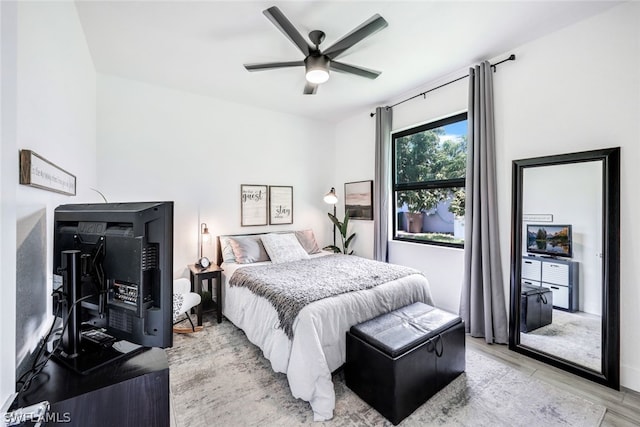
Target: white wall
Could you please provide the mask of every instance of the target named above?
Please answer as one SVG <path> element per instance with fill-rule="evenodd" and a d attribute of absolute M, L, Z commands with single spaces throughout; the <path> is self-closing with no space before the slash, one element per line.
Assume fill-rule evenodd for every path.
<path fill-rule="evenodd" d="M 635 218 L 640 207 L 635 186 L 640 180 L 639 158 L 640 121 L 640 3 L 630 2 L 491 59 L 501 59 L 514 52 L 518 60 L 501 65 L 494 77 L 494 92 L 496 99 L 496 127 L 500 232 L 500 248 L 502 253 L 505 293 L 509 295 L 510 222 L 511 210 L 511 162 L 518 159 L 618 146 L 622 147 L 621 186 L 621 385 L 640 391 L 640 331 L 637 327 L 637 308 L 640 304 L 640 288 L 636 283 L 640 268 L 635 260 L 639 258 L 640 229 Z M 431 280 L 436 304 L 447 309 L 457 310 L 460 290 L 463 251 L 407 244 L 400 242 L 390 242 L 390 260 L 420 268 Z M 403 128 L 466 109 L 466 80 L 428 94 L 425 100 L 415 99 L 394 109 L 394 130 Z M 372 150 L 374 121 L 368 117 L 369 110 L 344 121 L 337 126 L 337 151 L 367 152 Z M 349 162 L 345 160 L 337 163 L 336 179 L 341 182 L 354 177 L 365 179 L 373 177 L 373 162 Z M 374 241 L 368 226 L 361 234 L 362 240 Z M 417 88 L 411 95 L 421 92 L 424 88 Z M 392 104 L 394 99 L 380 104 Z"/>
<path fill-rule="evenodd" d="M 206 222 L 212 235 L 232 233 L 251 233 L 272 230 L 312 228 L 321 246 L 329 244 L 331 226 L 326 214 L 328 206 L 321 200 L 332 184 L 334 128 L 329 124 L 159 87 L 111 76 L 98 75 L 98 185 L 109 201 L 170 200 L 175 201 L 174 236 L 174 277 L 188 276 L 186 266 L 197 261 L 199 222 Z M 240 184 L 284 185 L 293 187 L 293 224 L 264 227 L 240 227 Z M 204 249 L 206 254 L 214 261 L 214 245 Z"/>
<path fill-rule="evenodd" d="M 89 188 L 95 186 L 96 179 L 95 166 L 95 72 L 73 3 L 34 3 L 30 2 L 8 3 L 2 2 L 2 54 L 3 85 L 2 98 L 2 206 L 2 280 L 1 287 L 3 298 L 2 323 L 2 345 L 0 349 L 0 363 L 2 375 L 0 379 L 0 401 L 5 390 L 14 390 L 15 372 L 15 330 L 15 307 L 16 268 L 16 224 L 24 217 L 44 209 L 47 217 L 47 236 L 52 236 L 53 209 L 60 204 L 86 201 L 92 197 Z M 18 153 L 20 149 L 31 149 L 77 177 L 77 197 L 66 196 L 18 184 Z M 50 294 L 52 259 L 52 238 L 46 242 L 46 260 L 41 261 L 46 268 L 47 283 L 42 283 L 42 293 Z M 6 37 L 5 29 L 15 25 L 15 35 Z M 33 330 L 31 344 L 35 346 L 40 332 Z M 6 50 L 16 52 L 5 64 Z M 5 11 L 14 9 L 17 14 L 5 16 Z"/>

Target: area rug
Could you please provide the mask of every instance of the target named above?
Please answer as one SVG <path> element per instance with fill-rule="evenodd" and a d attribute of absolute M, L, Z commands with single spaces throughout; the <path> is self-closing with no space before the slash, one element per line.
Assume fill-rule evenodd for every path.
<path fill-rule="evenodd" d="M 389 422 L 346 387 L 342 371 L 335 374 L 333 379 L 336 395 L 336 406 L 333 419 L 323 423 L 315 423 L 308 403 L 292 397 L 285 374 L 274 373 L 259 349 L 248 341 L 245 334 L 225 319 L 221 324 L 205 322 L 205 329 L 197 333 L 174 336 L 174 346 L 168 350 L 173 415 L 177 427 L 218 426 L 289 426 L 312 425 L 343 426 L 392 426 Z M 403 421 L 400 426 L 579 426 L 599 426 L 606 409 L 529 376 L 467 347 L 466 371 Z"/>
<path fill-rule="evenodd" d="M 602 368 L 601 357 L 601 333 L 602 321 L 601 317 L 581 312 L 572 313 L 554 309 L 552 316 L 552 323 L 527 333 L 520 333 L 521 344 L 564 359 L 586 367 L 600 373 Z"/>

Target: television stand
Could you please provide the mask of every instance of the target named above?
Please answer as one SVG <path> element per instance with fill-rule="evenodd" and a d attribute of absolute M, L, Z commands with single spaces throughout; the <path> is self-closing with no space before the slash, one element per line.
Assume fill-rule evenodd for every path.
<path fill-rule="evenodd" d="M 576 261 L 557 258 L 550 258 L 539 256 L 535 257 L 529 256 L 522 256 L 521 276 L 522 284 L 533 286 L 544 287 L 550 288 L 553 293 L 553 307 L 565 311 L 574 312 L 579 310 L 579 263 Z"/>
<path fill-rule="evenodd" d="M 81 375 L 86 375 L 100 368 L 111 364 L 120 360 L 127 359 L 148 349 L 148 348 L 122 340 L 118 341 L 107 347 L 90 346 L 80 351 L 76 356 L 70 356 L 63 352 L 61 345 L 52 355 L 52 358 L 67 368 Z"/>

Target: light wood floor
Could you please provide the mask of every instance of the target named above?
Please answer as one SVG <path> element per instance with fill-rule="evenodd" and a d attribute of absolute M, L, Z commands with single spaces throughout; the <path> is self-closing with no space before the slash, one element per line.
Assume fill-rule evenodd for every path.
<path fill-rule="evenodd" d="M 487 345 L 483 339 L 467 337 L 467 346 L 512 367 L 537 379 L 551 384 L 561 389 L 566 390 L 589 401 L 606 407 L 607 411 L 601 426 L 612 427 L 640 426 L 640 393 L 624 388 L 618 391 L 603 386 L 566 372 L 510 350 L 507 345 Z"/>

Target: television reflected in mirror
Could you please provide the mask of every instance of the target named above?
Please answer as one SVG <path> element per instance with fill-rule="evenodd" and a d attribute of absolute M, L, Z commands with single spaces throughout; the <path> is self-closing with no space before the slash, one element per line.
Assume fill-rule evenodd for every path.
<path fill-rule="evenodd" d="M 552 257 L 564 257 L 571 258 L 573 253 L 572 229 L 572 225 L 539 224 L 526 224 L 526 249 L 528 253 Z"/>

